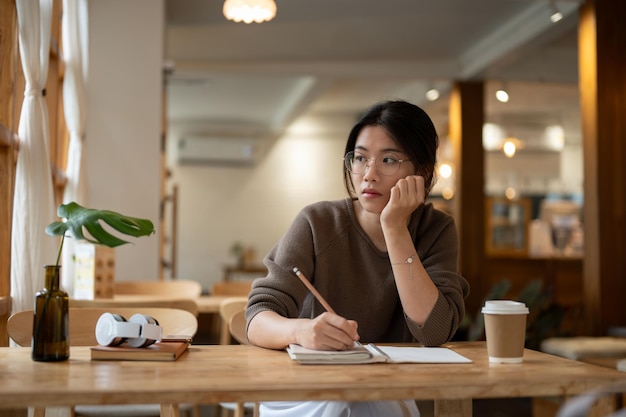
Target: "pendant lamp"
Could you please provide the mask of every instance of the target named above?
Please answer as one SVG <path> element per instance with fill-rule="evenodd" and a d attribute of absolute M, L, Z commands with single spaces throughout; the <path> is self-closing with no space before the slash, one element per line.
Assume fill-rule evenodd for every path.
<path fill-rule="evenodd" d="M 247 24 L 254 22 L 259 23 L 269 21 L 275 17 L 277 8 L 276 4 L 274 0 L 225 0 L 223 7 L 223 13 L 226 18 L 238 22 L 243 22 Z"/>

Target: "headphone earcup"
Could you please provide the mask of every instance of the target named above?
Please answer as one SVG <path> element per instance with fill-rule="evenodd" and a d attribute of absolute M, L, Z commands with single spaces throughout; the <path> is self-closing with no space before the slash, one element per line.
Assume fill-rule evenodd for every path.
<path fill-rule="evenodd" d="M 103 313 L 98 320 L 95 331 L 96 341 L 103 346 L 118 346 L 125 342 L 127 339 L 139 336 L 142 327 L 136 323 L 130 323 L 122 316 L 118 314 L 108 313 Z"/>
<path fill-rule="evenodd" d="M 138 324 L 140 327 L 140 333 L 138 337 L 128 339 L 127 341 L 130 346 L 135 347 L 146 347 L 161 339 L 162 333 L 162 329 L 156 319 L 150 316 L 141 314 L 135 314 L 129 318 L 129 322 Z"/>

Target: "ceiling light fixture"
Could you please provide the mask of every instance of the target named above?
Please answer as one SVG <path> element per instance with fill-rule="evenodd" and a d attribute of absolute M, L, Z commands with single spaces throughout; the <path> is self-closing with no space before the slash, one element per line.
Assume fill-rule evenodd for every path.
<path fill-rule="evenodd" d="M 452 171 L 453 171 L 452 167 L 450 163 L 444 162 L 439 167 L 439 173 L 442 178 L 450 178 L 452 175 Z"/>
<path fill-rule="evenodd" d="M 277 8 L 274 0 L 225 0 L 223 7 L 223 13 L 226 18 L 238 22 L 242 22 L 249 24 L 253 22 L 260 23 L 271 20 L 275 17 Z"/>
<path fill-rule="evenodd" d="M 562 13 L 557 10 L 552 14 L 550 18 L 553 23 L 556 23 L 562 19 L 563 17 Z"/>
<path fill-rule="evenodd" d="M 517 195 L 517 192 L 515 188 L 513 187 L 507 187 L 505 190 L 505 197 L 509 200 L 514 200 Z"/>
<path fill-rule="evenodd" d="M 501 87 L 496 91 L 495 95 L 498 101 L 502 102 L 503 103 L 507 103 L 509 100 L 509 95 L 503 83 Z"/>
<path fill-rule="evenodd" d="M 451 200 L 454 196 L 454 190 L 450 187 L 445 187 L 442 191 L 442 197 L 446 200 Z"/>
<path fill-rule="evenodd" d="M 503 144 L 503 151 L 508 158 L 512 158 L 515 154 L 517 149 L 516 143 L 511 140 L 506 140 Z"/>
<path fill-rule="evenodd" d="M 440 92 L 434 87 L 430 87 L 427 91 L 425 95 L 428 100 L 432 102 L 432 101 L 436 101 L 440 96 Z"/>
<path fill-rule="evenodd" d="M 556 6 L 554 2 L 551 2 L 552 9 L 553 13 L 551 14 L 550 19 L 553 23 L 557 23 L 559 21 L 563 18 L 563 15 Z"/>
<path fill-rule="evenodd" d="M 506 138 L 502 144 L 502 150 L 507 158 L 513 158 L 518 150 L 523 149 L 525 146 L 524 142 L 518 139 L 513 137 L 508 137 L 510 138 Z"/>

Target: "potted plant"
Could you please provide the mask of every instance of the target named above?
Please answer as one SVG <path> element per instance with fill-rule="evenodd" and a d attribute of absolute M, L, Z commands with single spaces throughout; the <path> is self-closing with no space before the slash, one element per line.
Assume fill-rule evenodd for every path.
<path fill-rule="evenodd" d="M 154 225 L 150 220 L 132 217 L 108 210 L 100 210 L 85 208 L 74 202 L 62 204 L 58 207 L 58 216 L 65 221 L 56 221 L 47 226 L 46 231 L 48 235 L 61 237 L 56 263 L 52 265 L 45 265 L 46 275 L 44 288 L 35 295 L 32 347 L 31 359 L 39 361 L 54 361 L 67 360 L 69 356 L 69 298 L 67 292 L 60 289 L 59 283 L 60 261 L 64 240 L 68 234 L 78 240 L 85 240 L 94 244 L 115 247 L 125 244 L 129 242 L 112 234 L 104 228 L 101 221 L 122 234 L 134 237 L 149 236 L 155 232 Z"/>

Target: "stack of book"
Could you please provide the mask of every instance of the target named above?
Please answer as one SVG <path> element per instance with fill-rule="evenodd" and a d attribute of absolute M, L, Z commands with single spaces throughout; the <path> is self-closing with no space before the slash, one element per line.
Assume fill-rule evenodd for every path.
<path fill-rule="evenodd" d="M 138 348 L 123 344 L 117 347 L 103 346 L 98 345 L 91 348 L 91 360 L 117 360 L 140 361 L 176 361 L 188 348 L 191 342 L 187 341 L 159 341 L 147 347 Z"/>

